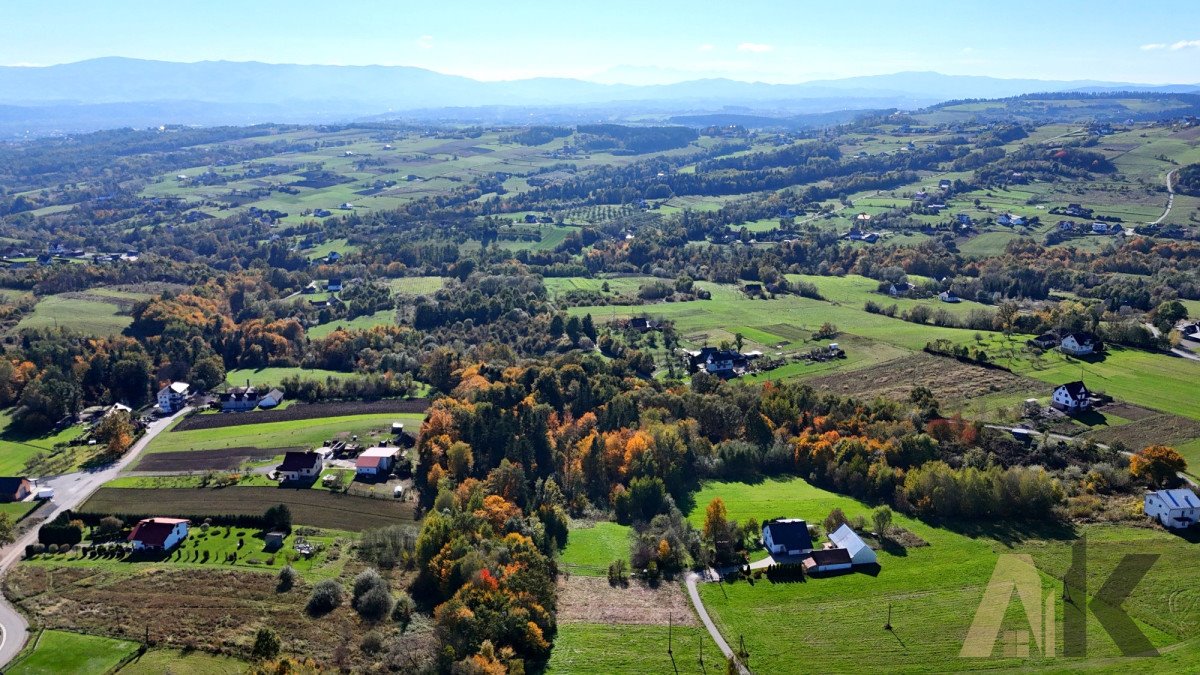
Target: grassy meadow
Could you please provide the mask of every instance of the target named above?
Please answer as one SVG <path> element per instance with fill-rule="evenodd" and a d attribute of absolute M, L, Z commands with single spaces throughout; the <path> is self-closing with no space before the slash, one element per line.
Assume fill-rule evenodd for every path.
<path fill-rule="evenodd" d="M 589 527 L 571 527 L 567 545 L 560 554 L 559 560 L 571 573 L 590 576 L 606 576 L 608 565 L 618 558 L 627 559 L 630 551 L 630 527 L 612 522 L 600 521 Z"/>
<path fill-rule="evenodd" d="M 103 675 L 118 667 L 123 661 L 136 653 L 138 645 L 134 642 L 56 630 L 46 630 L 37 635 L 33 648 L 15 661 L 6 672 L 12 675 L 59 675 L 65 673 L 81 675 Z"/>
<path fill-rule="evenodd" d="M 1078 530 L 1038 525 L 989 528 L 986 524 L 969 536 L 897 515 L 896 523 L 921 537 L 929 546 L 880 549 L 878 576 L 859 572 L 792 583 L 772 583 L 765 579 L 700 586 L 706 607 L 728 642 L 744 638 L 750 657 L 749 666 L 757 672 L 793 672 L 797 663 L 820 663 L 827 672 L 897 670 L 908 672 L 1006 668 L 1055 667 L 1056 661 L 1039 656 L 1035 646 L 1032 660 L 995 658 L 965 660 L 958 655 L 1000 553 L 1030 553 L 1042 576 L 1043 596 L 1054 594 L 1058 617 L 1062 617 L 1061 585 L 1056 580 L 1070 563 L 1070 544 L 1082 534 L 1094 542 L 1092 564 L 1088 569 L 1089 589 L 1097 589 L 1122 553 L 1150 550 L 1176 560 L 1200 557 L 1188 542 L 1161 531 L 1124 526 L 1092 526 Z M 710 498 L 723 497 L 731 519 L 797 517 L 819 523 L 835 505 L 851 516 L 869 514 L 869 506 L 795 480 L 771 480 L 756 484 L 710 483 L 698 494 L 690 519 L 699 526 Z M 1139 627 L 1157 647 L 1172 645 L 1193 634 L 1200 609 L 1170 599 L 1181 594 L 1192 595 L 1187 582 L 1173 573 L 1176 563 L 1156 565 L 1125 605 Z M 1114 645 L 1093 619 L 1087 627 L 1089 658 L 1101 659 L 1117 655 Z M 1004 630 L 1027 629 L 1022 611 L 1014 602 L 1005 615 Z M 893 631 L 883 630 L 891 606 Z M 854 636 L 854 649 L 847 649 L 846 636 Z"/>
<path fill-rule="evenodd" d="M 195 450 L 211 450 L 242 447 L 271 448 L 318 447 L 326 440 L 339 434 L 358 435 L 361 442 L 370 442 L 374 438 L 389 438 L 392 421 L 404 421 L 413 428 L 418 428 L 424 416 L 419 414 L 388 413 L 383 414 L 355 415 L 238 425 L 213 429 L 201 429 L 189 431 L 168 431 L 160 434 L 152 441 L 146 451 L 150 453 Z"/>
<path fill-rule="evenodd" d="M 16 326 L 16 330 L 39 328 L 68 328 L 86 335 L 105 336 L 118 334 L 132 323 L 132 317 L 120 313 L 120 307 L 116 304 L 101 301 L 60 296 L 45 296 L 37 303 L 32 314 L 24 317 Z"/>

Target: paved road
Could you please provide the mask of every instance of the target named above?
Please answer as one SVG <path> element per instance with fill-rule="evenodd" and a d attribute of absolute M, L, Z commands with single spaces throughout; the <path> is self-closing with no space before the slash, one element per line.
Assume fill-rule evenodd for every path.
<path fill-rule="evenodd" d="M 709 616 L 702 602 L 697 589 L 697 583 L 703 579 L 700 574 L 690 571 L 685 580 L 689 596 L 699 617 L 726 659 L 733 657 L 734 653 Z M 740 661 L 735 661 L 740 675 L 750 675 L 750 671 L 742 665 Z M 716 576 L 711 570 L 706 570 L 703 580 L 708 581 L 710 576 Z"/>
<path fill-rule="evenodd" d="M 100 470 L 77 472 L 39 480 L 38 487 L 51 487 L 55 490 L 54 509 L 47 516 L 48 521 L 63 511 L 77 507 L 104 483 L 114 478 L 137 458 L 154 437 L 165 429 L 176 416 L 151 423 L 144 434 L 119 461 Z M 4 668 L 21 650 L 27 638 L 28 624 L 22 615 L 0 594 L 0 669 Z M 37 527 L 32 527 L 12 544 L 0 550 L 0 577 L 22 557 L 25 546 L 37 542 Z M 177 415 L 186 414 L 191 408 L 183 408 Z"/>
<path fill-rule="evenodd" d="M 1200 356 L 1186 348 L 1180 346 L 1169 349 L 1171 354 L 1186 359 L 1196 361 L 1200 361 Z M 1142 324 L 1150 331 L 1156 339 L 1161 335 L 1161 331 L 1157 327 L 1150 323 Z"/>

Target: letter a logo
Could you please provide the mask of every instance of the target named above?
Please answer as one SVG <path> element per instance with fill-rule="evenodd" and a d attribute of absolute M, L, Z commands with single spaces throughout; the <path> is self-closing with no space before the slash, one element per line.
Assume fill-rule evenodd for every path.
<path fill-rule="evenodd" d="M 1022 606 L 1031 631 L 1005 631 L 1003 638 L 1003 657 L 1028 657 L 1030 633 L 1042 656 L 1054 656 L 1056 647 L 1055 626 L 1055 598 L 1052 592 L 1043 602 L 1041 580 L 1031 557 L 1026 554 L 1005 554 L 1000 556 L 960 652 L 961 657 L 991 657 L 1001 634 L 1005 616 L 1012 601 L 1014 589 Z"/>

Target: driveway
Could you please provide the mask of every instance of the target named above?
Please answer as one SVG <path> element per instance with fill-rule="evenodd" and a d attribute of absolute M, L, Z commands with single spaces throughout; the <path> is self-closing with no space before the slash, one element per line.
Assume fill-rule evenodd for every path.
<path fill-rule="evenodd" d="M 702 602 L 697 589 L 697 582 L 702 581 L 710 581 L 717 576 L 714 570 L 705 570 L 702 577 L 699 573 L 689 572 L 685 580 L 689 596 L 700 619 L 726 659 L 732 658 L 734 653 L 709 616 Z M 750 671 L 735 659 L 736 664 L 740 675 L 750 675 Z"/>
<path fill-rule="evenodd" d="M 54 508 L 47 516 L 47 520 L 52 519 L 65 510 L 74 509 L 85 501 L 100 486 L 116 477 L 120 472 L 136 460 L 150 442 L 169 425 L 177 416 L 185 414 L 192 409 L 188 406 L 172 416 L 155 421 L 148 426 L 144 435 L 117 462 L 98 470 L 77 472 L 43 479 L 38 482 L 39 487 L 52 487 L 56 493 L 52 503 Z M 8 665 L 22 649 L 27 638 L 28 624 L 25 618 L 0 594 L 0 670 Z M 0 550 L 0 576 L 23 557 L 25 545 L 37 542 L 37 528 L 33 527 L 14 542 Z"/>

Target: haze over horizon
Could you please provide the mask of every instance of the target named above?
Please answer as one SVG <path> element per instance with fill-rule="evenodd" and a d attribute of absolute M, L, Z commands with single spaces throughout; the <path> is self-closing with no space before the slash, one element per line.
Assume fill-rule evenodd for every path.
<path fill-rule="evenodd" d="M 694 3 L 666 2 L 646 6 L 619 0 L 597 7 L 565 7 L 538 2 L 497 13 L 495 6 L 473 1 L 441 6 L 398 6 L 366 1 L 331 11 L 327 4 L 308 1 L 237 3 L 225 0 L 175 2 L 169 15 L 157 3 L 135 0 L 97 5 L 76 0 L 29 4 L 6 17 L 8 38 L 0 47 L 0 66 L 44 66 L 113 56 L 177 62 L 224 61 L 292 64 L 409 66 L 486 81 L 557 77 L 636 85 L 663 84 L 710 78 L 782 84 L 906 72 L 931 72 L 1012 79 L 1093 80 L 1155 84 L 1200 82 L 1200 31 L 1179 27 L 1191 2 L 1105 3 L 1103 10 L 1019 0 L 992 7 L 967 3 L 933 9 L 867 1 L 850 6 L 780 6 L 757 0 L 742 3 L 735 12 L 698 10 Z"/>

